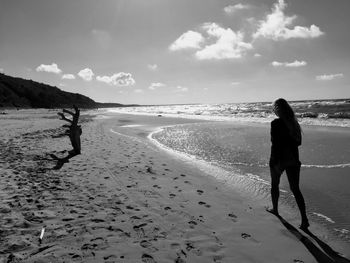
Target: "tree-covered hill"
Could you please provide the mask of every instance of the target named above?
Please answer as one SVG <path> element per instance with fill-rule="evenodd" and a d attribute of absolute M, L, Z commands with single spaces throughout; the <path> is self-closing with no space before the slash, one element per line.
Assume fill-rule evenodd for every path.
<path fill-rule="evenodd" d="M 19 108 L 57 108 L 70 107 L 74 104 L 81 108 L 111 107 L 127 106 L 117 103 L 98 103 L 86 96 L 76 93 L 72 93 L 60 90 L 59 88 L 30 80 L 8 76 L 0 73 L 0 107 L 10 108 L 14 107 Z"/>

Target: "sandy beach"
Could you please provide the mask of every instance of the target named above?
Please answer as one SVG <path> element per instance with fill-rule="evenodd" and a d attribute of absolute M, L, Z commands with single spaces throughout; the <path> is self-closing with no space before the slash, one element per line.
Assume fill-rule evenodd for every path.
<path fill-rule="evenodd" d="M 241 194 L 217 180 L 189 159 L 184 159 L 161 148 L 147 137 L 150 133 L 164 126 L 200 121 L 186 119 L 120 114 L 88 115 L 82 112 L 82 154 L 72 158 L 66 163 L 59 163 L 57 159 L 64 158 L 71 149 L 68 137 L 61 135 L 63 122 L 56 115 L 57 111 L 38 110 L 12 111 L 1 117 L 0 164 L 0 262 L 174 262 L 178 263 L 193 262 L 348 262 L 350 248 L 349 244 L 327 240 L 327 235 L 321 227 L 312 224 L 309 234 L 297 229 L 299 222 L 288 219 L 288 214 L 280 219 L 266 212 L 264 204 Z"/>

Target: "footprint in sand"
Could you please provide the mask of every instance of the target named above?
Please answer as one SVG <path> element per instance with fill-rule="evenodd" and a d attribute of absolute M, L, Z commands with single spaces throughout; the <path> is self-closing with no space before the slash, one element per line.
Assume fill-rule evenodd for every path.
<path fill-rule="evenodd" d="M 203 205 L 208 208 L 209 208 L 212 206 L 202 201 L 201 201 L 197 203 L 200 205 Z"/>
<path fill-rule="evenodd" d="M 178 249 L 182 246 L 178 243 L 171 243 L 170 245 L 171 249 Z"/>
<path fill-rule="evenodd" d="M 33 212 L 23 212 L 22 215 L 23 215 L 25 220 L 26 220 L 30 223 L 34 223 L 34 224 L 38 223 L 42 223 L 43 221 L 40 217 L 36 216 Z"/>
<path fill-rule="evenodd" d="M 244 233 L 242 233 L 241 236 L 243 239 L 247 239 L 255 243 L 260 243 L 260 242 L 253 238 L 250 234 Z"/>
<path fill-rule="evenodd" d="M 122 237 L 131 237 L 130 233 L 126 232 L 125 232 L 121 229 L 113 226 L 109 226 L 107 229 L 107 230 L 112 231 L 118 233 L 119 236 Z"/>
<path fill-rule="evenodd" d="M 148 224 L 144 223 L 139 225 L 133 226 L 133 229 L 136 233 L 139 238 L 143 238 L 145 237 L 145 233 L 143 227 L 147 225 Z"/>
<path fill-rule="evenodd" d="M 170 192 L 169 197 L 172 198 L 176 197 L 176 195 L 172 193 L 171 194 Z"/>
<path fill-rule="evenodd" d="M 139 211 L 141 210 L 130 205 L 127 205 L 126 208 L 127 209 L 132 210 Z"/>
<path fill-rule="evenodd" d="M 196 222 L 192 220 L 187 223 L 190 225 L 190 228 L 194 228 L 197 224 L 197 222 Z"/>
<path fill-rule="evenodd" d="M 152 243 L 146 240 L 143 240 L 140 242 L 140 246 L 149 250 L 150 251 L 155 252 L 159 250 L 157 248 L 152 246 Z"/>
<path fill-rule="evenodd" d="M 143 240 L 140 242 L 140 246 L 144 248 L 148 248 L 152 246 L 152 245 L 149 241 L 145 240 Z"/>
<path fill-rule="evenodd" d="M 95 223 L 100 223 L 105 222 L 105 220 L 100 218 L 94 218 L 89 220 Z"/>
<path fill-rule="evenodd" d="M 304 261 L 298 259 L 294 259 L 293 262 L 298 263 L 304 263 Z"/>
<path fill-rule="evenodd" d="M 156 263 L 156 262 L 152 256 L 147 254 L 143 254 L 142 257 L 142 262 L 147 263 Z"/>
<path fill-rule="evenodd" d="M 148 173 L 155 174 L 155 173 L 152 168 L 153 167 L 147 167 L 147 170 L 146 170 Z"/>
<path fill-rule="evenodd" d="M 199 221 L 204 223 L 204 217 L 201 215 L 199 215 Z"/>
<path fill-rule="evenodd" d="M 251 235 L 250 235 L 246 233 L 242 233 L 241 236 L 242 238 L 247 239 L 247 238 L 251 238 Z"/>
<path fill-rule="evenodd" d="M 200 196 L 201 195 L 205 192 L 202 190 L 197 190 L 197 192 Z"/>
<path fill-rule="evenodd" d="M 76 262 L 82 262 L 82 257 L 80 255 L 72 253 L 68 254 L 70 255 L 72 260 Z"/>
<path fill-rule="evenodd" d="M 115 261 L 118 257 L 115 255 L 108 255 L 110 256 L 106 256 L 105 255 L 104 260 L 108 262 L 110 260 L 112 261 L 110 262 L 115 262 Z"/>
<path fill-rule="evenodd" d="M 200 250 L 195 247 L 193 242 L 189 241 L 186 241 L 186 249 L 189 253 L 190 251 L 198 256 L 199 256 L 203 253 Z"/>
<path fill-rule="evenodd" d="M 235 214 L 231 213 L 228 214 L 228 215 L 233 222 L 237 222 L 237 216 Z"/>
<path fill-rule="evenodd" d="M 175 259 L 175 263 L 186 263 L 186 261 L 179 256 Z"/>

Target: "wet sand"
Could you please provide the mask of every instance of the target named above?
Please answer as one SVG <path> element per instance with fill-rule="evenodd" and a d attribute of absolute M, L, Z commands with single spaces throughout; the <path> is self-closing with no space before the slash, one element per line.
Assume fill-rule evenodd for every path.
<path fill-rule="evenodd" d="M 82 154 L 71 159 L 61 167 L 57 167 L 57 160 L 51 158 L 52 154 L 63 159 L 71 149 L 68 136 L 60 136 L 62 123 L 53 112 L 20 111 L 1 116 L 0 185 L 1 202 L 0 207 L 0 262 L 212 262 L 324 262 L 339 257 L 324 248 L 306 233 L 289 227 L 271 214 L 267 213 L 261 203 L 246 198 L 204 172 L 191 162 L 177 158 L 155 145 L 147 138 L 148 134 L 161 126 L 190 122 L 191 120 L 158 117 L 111 114 L 92 119 L 88 116 L 82 117 Z M 340 244 L 329 244 L 338 251 L 344 253 L 347 247 Z M 312 232 L 322 238 L 322 232 L 311 227 Z M 45 228 L 42 240 L 38 239 Z"/>

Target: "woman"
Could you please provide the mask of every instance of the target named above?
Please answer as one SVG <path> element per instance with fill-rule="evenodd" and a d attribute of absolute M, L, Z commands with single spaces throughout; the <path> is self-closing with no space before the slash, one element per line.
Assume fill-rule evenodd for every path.
<path fill-rule="evenodd" d="M 299 159 L 299 155 L 298 148 L 301 144 L 301 129 L 299 124 L 292 109 L 286 100 L 282 98 L 275 100 L 273 107 L 273 111 L 279 117 L 271 122 L 271 141 L 272 143 L 270 161 L 269 163 L 271 176 L 271 195 L 273 208 L 268 210 L 270 212 L 278 216 L 278 209 L 279 189 L 280 177 L 285 170 L 286 172 L 291 190 L 296 200 L 301 216 L 301 223 L 300 228 L 306 230 L 309 226 L 308 217 L 307 219 L 305 204 L 303 196 L 299 188 L 300 170 L 301 163 Z"/>

